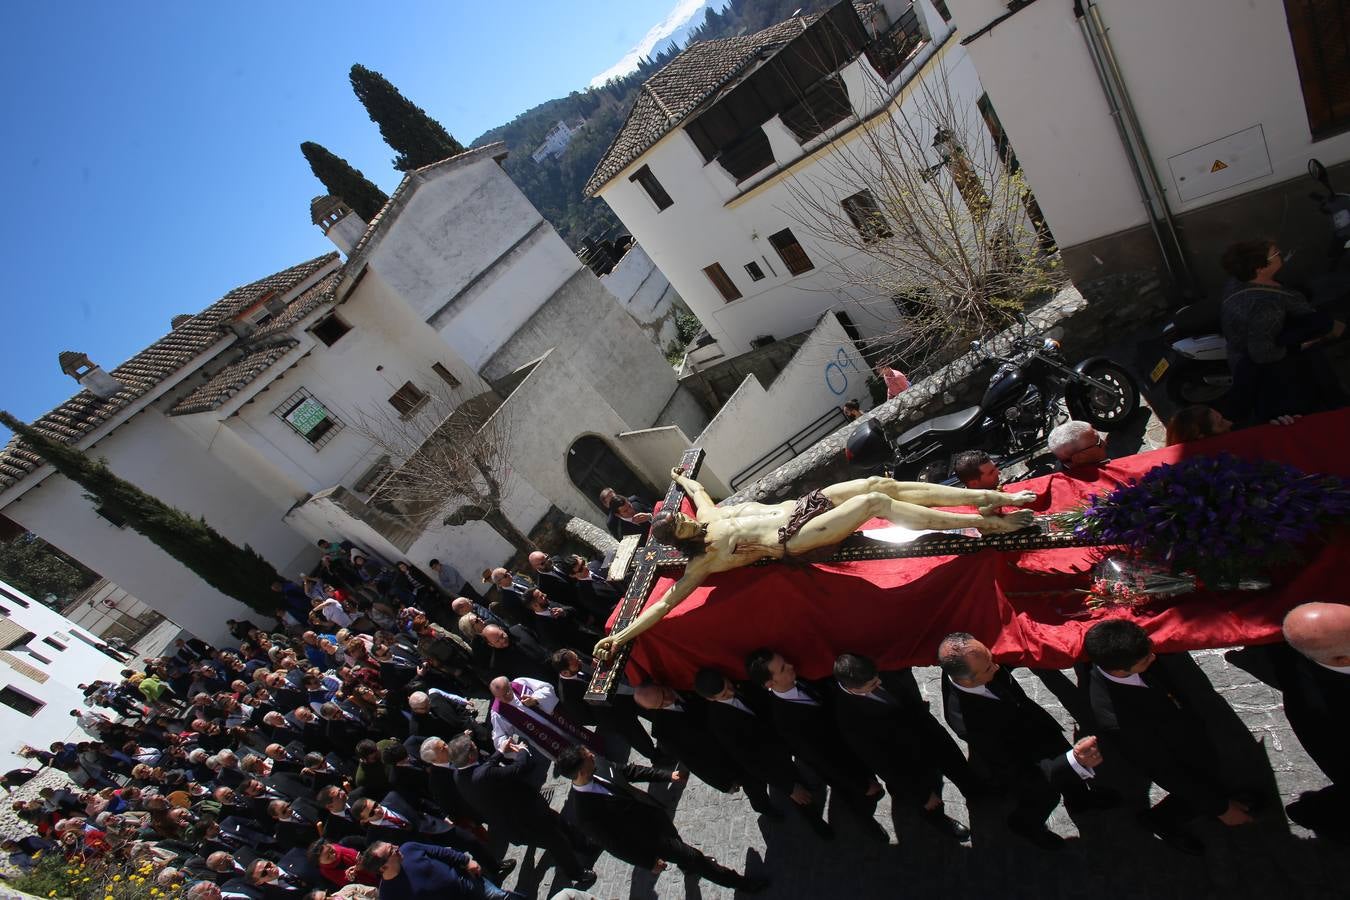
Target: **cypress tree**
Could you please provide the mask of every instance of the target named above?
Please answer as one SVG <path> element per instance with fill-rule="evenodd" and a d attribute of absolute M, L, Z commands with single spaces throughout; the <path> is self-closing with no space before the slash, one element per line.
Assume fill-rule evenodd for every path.
<path fill-rule="evenodd" d="M 271 565 L 248 546 L 241 548 L 211 528 L 207 523 L 165 503 L 112 473 L 105 461 L 92 459 L 77 448 L 52 440 L 6 412 L 0 411 L 0 423 L 22 437 L 27 444 L 60 473 L 83 487 L 87 497 L 111 517 L 119 518 L 196 574 L 212 587 L 260 612 L 271 613 L 276 607 L 270 588 L 273 581 L 281 580 Z"/>
<path fill-rule="evenodd" d="M 388 201 L 388 196 L 344 159 L 334 154 L 318 143 L 306 141 L 301 144 L 300 148 L 314 175 L 324 186 L 328 193 L 342 200 L 368 224 Z"/>
<path fill-rule="evenodd" d="M 378 125 L 383 139 L 398 154 L 392 162 L 399 171 L 410 171 L 464 152 L 464 147 L 448 133 L 442 125 L 405 97 L 381 74 L 357 64 L 351 67 L 350 78 L 354 92 L 365 107 L 372 121 Z"/>

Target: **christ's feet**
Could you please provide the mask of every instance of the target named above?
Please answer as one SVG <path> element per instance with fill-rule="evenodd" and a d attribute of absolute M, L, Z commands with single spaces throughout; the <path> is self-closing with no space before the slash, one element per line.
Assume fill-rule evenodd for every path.
<path fill-rule="evenodd" d="M 1010 494 L 1005 493 L 1001 495 L 1003 504 L 1022 507 L 1030 504 L 1035 501 L 1037 496 L 1034 491 L 1025 490 Z"/>
<path fill-rule="evenodd" d="M 981 521 L 975 524 L 976 529 L 983 533 L 1010 533 L 1022 530 L 1034 524 L 1034 514 L 1029 510 L 1020 510 L 1004 515 L 984 515 Z"/>

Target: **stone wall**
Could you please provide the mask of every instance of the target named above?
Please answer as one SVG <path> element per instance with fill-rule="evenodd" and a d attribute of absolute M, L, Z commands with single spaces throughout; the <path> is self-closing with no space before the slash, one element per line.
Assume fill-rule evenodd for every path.
<path fill-rule="evenodd" d="M 1074 362 L 1099 350 L 1122 332 L 1136 329 L 1162 314 L 1168 305 L 1161 281 L 1150 271 L 1109 276 L 1084 285 L 1082 290 L 1070 286 L 1028 313 L 1030 332 L 1042 333 L 1054 328 L 1068 359 Z M 915 382 L 905 393 L 874 408 L 868 415 L 883 425 L 891 438 L 925 419 L 977 403 L 988 384 L 990 369 L 974 353 L 966 353 L 928 377 Z M 843 448 L 854 424 L 849 422 L 797 457 L 728 498 L 727 502 L 773 502 L 796 497 L 816 487 L 858 476 L 845 461 Z M 1006 353 L 1019 327 L 991 338 L 987 345 L 996 353 Z"/>

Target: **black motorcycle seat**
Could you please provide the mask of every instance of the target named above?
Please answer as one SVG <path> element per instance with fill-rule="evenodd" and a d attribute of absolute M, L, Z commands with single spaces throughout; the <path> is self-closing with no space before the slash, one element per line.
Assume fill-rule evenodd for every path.
<path fill-rule="evenodd" d="M 896 442 L 901 447 L 930 434 L 955 432 L 963 430 L 973 423 L 981 413 L 981 408 L 977 405 L 959 411 L 930 419 L 917 425 L 903 433 Z"/>

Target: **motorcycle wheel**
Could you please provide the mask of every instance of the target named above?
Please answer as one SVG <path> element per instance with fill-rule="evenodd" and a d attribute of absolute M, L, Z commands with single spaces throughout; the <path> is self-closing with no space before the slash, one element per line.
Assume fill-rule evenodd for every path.
<path fill-rule="evenodd" d="M 1065 396 L 1066 405 L 1074 419 L 1085 421 L 1097 428 L 1109 431 L 1130 418 L 1138 408 L 1140 397 L 1133 379 L 1125 369 L 1113 363 L 1099 362 L 1089 367 L 1083 374 L 1112 388 L 1109 392 L 1081 385 L 1071 385 Z"/>

